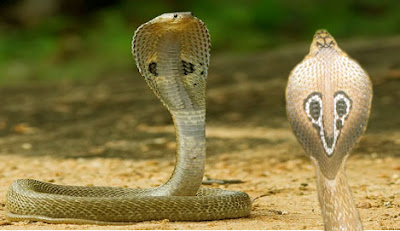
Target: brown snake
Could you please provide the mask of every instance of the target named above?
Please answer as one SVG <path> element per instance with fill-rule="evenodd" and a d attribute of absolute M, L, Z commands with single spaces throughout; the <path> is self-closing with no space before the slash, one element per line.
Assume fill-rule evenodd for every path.
<path fill-rule="evenodd" d="M 24 220 L 43 221 L 53 223 L 81 223 L 112 224 L 151 220 L 168 219 L 172 221 L 197 220 L 210 220 L 241 217 L 249 215 L 251 208 L 250 198 L 247 193 L 208 188 L 200 188 L 203 178 L 205 159 L 205 94 L 206 80 L 209 62 L 210 43 L 208 31 L 204 23 L 188 12 L 164 14 L 140 26 L 135 33 L 133 41 L 133 53 L 139 70 L 152 90 L 172 115 L 175 126 L 178 146 L 176 156 L 176 166 L 170 179 L 164 184 L 156 188 L 138 189 L 106 187 L 63 186 L 27 179 L 17 180 L 11 186 L 6 199 L 6 217 L 10 220 Z"/>
<path fill-rule="evenodd" d="M 345 163 L 351 149 L 366 128 L 371 106 L 372 94 L 372 84 L 367 74 L 360 65 L 339 48 L 334 38 L 326 30 L 321 30 L 316 33 L 312 42 L 309 54 L 293 69 L 289 77 L 286 93 L 287 114 L 291 125 L 299 141 L 314 163 L 316 170 L 318 195 L 326 230 L 362 230 L 362 224 L 356 209 L 345 174 Z"/>

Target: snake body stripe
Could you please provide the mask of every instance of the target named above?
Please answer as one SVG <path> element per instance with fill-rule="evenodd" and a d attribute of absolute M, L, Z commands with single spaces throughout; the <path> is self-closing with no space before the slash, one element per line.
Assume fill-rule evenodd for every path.
<path fill-rule="evenodd" d="M 20 179 L 12 183 L 6 197 L 6 217 L 10 220 L 29 220 L 53 223 L 123 224 L 131 222 L 166 219 L 173 221 L 184 221 L 189 220 L 196 221 L 243 217 L 249 215 L 251 208 L 251 202 L 247 193 L 207 188 L 200 188 L 203 177 L 205 160 L 205 94 L 206 80 L 209 62 L 210 40 L 206 25 L 190 13 L 171 13 L 161 15 L 139 27 L 135 33 L 132 46 L 133 53 L 139 70 L 152 90 L 171 114 L 175 125 L 177 139 L 176 166 L 169 180 L 159 187 L 146 189 L 134 189 L 114 187 L 101 187 L 67 186 L 52 184 L 30 179 Z"/>
<path fill-rule="evenodd" d="M 334 38 L 326 30 L 319 30 L 315 35 L 311 45 L 309 54 L 294 68 L 290 74 L 286 90 L 286 107 L 289 120 L 294 132 L 302 146 L 310 156 L 316 168 L 318 194 L 326 230 L 362 230 L 361 222 L 355 206 L 345 174 L 345 163 L 351 149 L 365 130 L 370 112 L 372 96 L 372 84 L 367 74 L 360 65 L 339 48 Z"/>

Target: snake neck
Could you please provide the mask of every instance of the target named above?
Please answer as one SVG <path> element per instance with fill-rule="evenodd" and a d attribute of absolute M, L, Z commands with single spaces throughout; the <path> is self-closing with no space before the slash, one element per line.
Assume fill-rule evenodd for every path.
<path fill-rule="evenodd" d="M 154 195 L 183 196 L 195 196 L 202 183 L 204 172 L 206 153 L 205 126 L 205 110 L 185 110 L 183 111 L 171 111 L 176 131 L 177 147 L 175 168 L 169 180 L 163 185 L 157 188 Z"/>
<path fill-rule="evenodd" d="M 322 212 L 324 222 L 325 230 L 330 230 L 334 231 L 338 230 L 355 231 L 363 230 L 361 221 L 358 214 L 345 174 L 345 166 L 346 158 L 344 158 L 336 176 L 332 179 L 328 179 L 323 173 L 317 161 L 312 156 L 312 159 L 316 168 L 317 183 L 318 197 Z"/>

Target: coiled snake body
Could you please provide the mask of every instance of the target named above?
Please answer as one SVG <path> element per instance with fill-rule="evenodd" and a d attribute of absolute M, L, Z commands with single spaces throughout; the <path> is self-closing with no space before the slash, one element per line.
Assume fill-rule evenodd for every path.
<path fill-rule="evenodd" d="M 345 174 L 345 163 L 351 149 L 360 136 L 365 130 L 371 106 L 372 94 L 372 84 L 367 74 L 360 65 L 339 48 L 333 37 L 325 29 L 316 33 L 312 42 L 309 54 L 291 71 L 286 91 L 286 100 L 288 117 L 295 134 L 305 150 L 310 156 L 316 168 L 318 194 L 326 230 L 362 230 L 361 222 L 355 206 Z"/>
<path fill-rule="evenodd" d="M 170 13 L 159 16 L 138 28 L 133 39 L 133 52 L 139 70 L 155 94 L 171 113 L 175 125 L 178 145 L 176 157 L 176 166 L 170 179 L 164 184 L 156 188 L 142 189 L 107 187 L 62 186 L 29 179 L 16 180 L 11 186 L 7 194 L 6 203 L 6 217 L 10 220 L 26 220 L 43 221 L 53 223 L 95 223 L 102 224 L 123 223 L 149 220 L 168 219 L 172 221 L 179 220 L 208 220 L 243 217 L 249 215 L 251 208 L 250 198 L 247 193 L 207 188 L 200 188 L 203 176 L 205 159 L 205 94 L 206 80 L 209 62 L 210 41 L 208 32 L 203 22 L 196 18 L 190 13 Z"/>

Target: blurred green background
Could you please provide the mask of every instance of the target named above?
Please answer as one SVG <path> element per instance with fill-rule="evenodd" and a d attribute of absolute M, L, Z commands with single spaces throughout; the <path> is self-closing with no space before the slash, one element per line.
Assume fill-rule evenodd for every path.
<path fill-rule="evenodd" d="M 84 80 L 109 74 L 131 71 L 135 68 L 130 49 L 131 39 L 136 28 L 140 25 L 165 12 L 190 11 L 205 22 L 209 29 L 212 41 L 212 54 L 222 52 L 236 55 L 268 49 L 276 49 L 285 45 L 302 42 L 310 42 L 316 29 L 326 28 L 338 39 L 361 37 L 374 38 L 400 34 L 400 0 L 338 0 L 334 1 L 306 0 L 295 1 L 289 0 L 241 0 L 237 1 L 207 0 L 198 1 L 178 0 L 155 1 L 101 0 L 2 0 L 0 4 L 0 83 L 16 83 L 29 80 L 40 81 L 67 79 L 75 79 Z"/>

